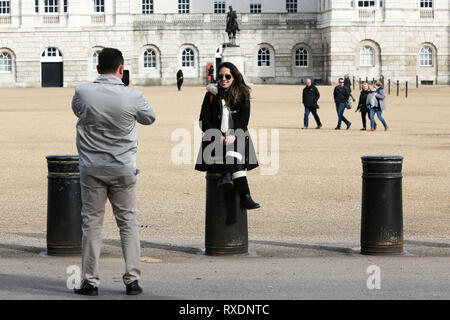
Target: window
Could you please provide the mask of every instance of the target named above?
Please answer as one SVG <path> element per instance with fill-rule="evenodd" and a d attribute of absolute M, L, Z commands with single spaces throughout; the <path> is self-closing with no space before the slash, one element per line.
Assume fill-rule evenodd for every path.
<path fill-rule="evenodd" d="M 105 9 L 104 4 L 104 0 L 94 0 L 94 12 L 97 13 L 103 13 L 106 11 L 104 11 Z"/>
<path fill-rule="evenodd" d="M 39 0 L 35 0 L 35 13 L 39 13 Z"/>
<path fill-rule="evenodd" d="M 153 0 L 142 0 L 142 13 L 145 14 L 152 14 L 153 12 Z"/>
<path fill-rule="evenodd" d="M 0 52 L 0 72 L 12 72 L 12 60 L 11 55 L 6 52 Z"/>
<path fill-rule="evenodd" d="M 57 13 L 59 12 L 58 7 L 58 0 L 45 0 L 44 3 L 44 12 L 47 13 Z"/>
<path fill-rule="evenodd" d="M 297 6 L 297 0 L 286 0 L 286 9 L 288 13 L 296 13 L 298 11 Z"/>
<path fill-rule="evenodd" d="M 261 67 L 269 67 L 270 65 L 270 53 L 269 49 L 265 48 L 261 48 L 258 52 L 258 66 Z"/>
<path fill-rule="evenodd" d="M 431 0 L 420 0 L 420 8 L 433 8 L 433 1 Z"/>
<path fill-rule="evenodd" d="M 214 0 L 214 13 L 225 13 L 226 9 L 225 11 L 226 5 L 226 1 L 224 0 Z"/>
<path fill-rule="evenodd" d="M 68 0 L 64 0 L 63 3 L 63 12 L 66 13 L 68 12 Z"/>
<path fill-rule="evenodd" d="M 144 68 L 156 68 L 156 52 L 150 49 L 146 49 L 143 56 L 143 60 Z"/>
<path fill-rule="evenodd" d="M 182 13 L 181 14 L 185 13 L 189 13 L 190 11 L 190 0 L 178 0 L 178 13 Z"/>
<path fill-rule="evenodd" d="M 375 56 L 373 47 L 365 46 L 361 48 L 360 53 L 360 66 L 365 67 L 373 67 L 375 64 Z"/>
<path fill-rule="evenodd" d="M 433 64 L 433 53 L 432 48 L 428 46 L 425 46 L 421 48 L 420 53 L 420 66 L 432 66 Z"/>
<path fill-rule="evenodd" d="M 261 0 L 250 0 L 250 13 L 261 13 Z"/>
<path fill-rule="evenodd" d="M 0 14 L 10 14 L 10 1 L 0 1 Z"/>
<path fill-rule="evenodd" d="M 192 49 L 184 49 L 182 53 L 182 67 L 194 67 L 194 53 Z"/>
<path fill-rule="evenodd" d="M 56 48 L 52 47 L 48 47 L 42 54 L 42 57 L 53 57 L 62 56 L 60 51 Z"/>
<path fill-rule="evenodd" d="M 358 1 L 358 7 L 375 7 L 375 0 L 365 0 L 363 1 Z"/>
<path fill-rule="evenodd" d="M 97 71 L 97 67 L 98 63 L 99 55 L 101 51 L 102 50 L 97 50 L 93 53 L 92 58 L 92 69 L 93 71 Z"/>
<path fill-rule="evenodd" d="M 296 50 L 295 57 L 295 66 L 298 67 L 308 67 L 308 51 L 304 48 L 300 48 Z"/>

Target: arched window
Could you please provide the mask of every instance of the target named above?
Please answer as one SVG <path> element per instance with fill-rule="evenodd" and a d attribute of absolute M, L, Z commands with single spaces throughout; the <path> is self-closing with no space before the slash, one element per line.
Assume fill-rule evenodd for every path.
<path fill-rule="evenodd" d="M 428 46 L 425 46 L 421 48 L 420 53 L 420 66 L 432 66 L 433 64 L 433 52 L 432 48 Z"/>
<path fill-rule="evenodd" d="M 0 52 L 0 72 L 12 72 L 12 58 L 10 54 L 6 52 Z"/>
<path fill-rule="evenodd" d="M 182 67 L 194 67 L 195 63 L 193 62 L 195 61 L 194 58 L 195 58 L 193 50 L 188 48 L 189 49 L 184 49 L 182 53 Z"/>
<path fill-rule="evenodd" d="M 295 57 L 295 63 L 296 67 L 308 67 L 308 51 L 304 48 L 299 48 L 296 50 Z"/>
<path fill-rule="evenodd" d="M 258 52 L 258 66 L 261 67 L 269 67 L 270 65 L 270 52 L 268 48 L 261 48 Z"/>
<path fill-rule="evenodd" d="M 146 49 L 144 52 L 143 56 L 143 60 L 144 68 L 156 68 L 156 52 L 150 49 Z"/>
<path fill-rule="evenodd" d="M 93 53 L 92 58 L 92 70 L 95 71 L 97 70 L 97 66 L 99 62 L 99 55 L 101 51 L 102 50 L 97 50 Z"/>
<path fill-rule="evenodd" d="M 371 67 L 375 66 L 375 53 L 373 48 L 368 46 L 365 46 L 361 48 L 360 53 L 360 66 L 363 67 Z"/>

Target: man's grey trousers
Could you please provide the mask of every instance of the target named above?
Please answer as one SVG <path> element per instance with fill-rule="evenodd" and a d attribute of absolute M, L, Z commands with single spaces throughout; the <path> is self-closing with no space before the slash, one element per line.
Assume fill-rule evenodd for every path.
<path fill-rule="evenodd" d="M 101 235 L 105 211 L 105 205 L 108 198 L 110 200 L 117 225 L 120 230 L 120 236 L 123 254 L 125 259 L 126 269 L 123 278 L 125 285 L 140 279 L 140 245 L 138 229 L 136 222 L 136 183 L 137 179 L 136 175 L 128 176 L 94 176 L 81 174 L 82 218 L 82 277 L 91 285 L 98 287 L 100 282 L 98 269 L 102 240 Z"/>

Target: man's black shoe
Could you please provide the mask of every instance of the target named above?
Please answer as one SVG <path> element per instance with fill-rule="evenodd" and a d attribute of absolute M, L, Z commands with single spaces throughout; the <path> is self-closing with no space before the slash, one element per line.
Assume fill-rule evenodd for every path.
<path fill-rule="evenodd" d="M 254 209 L 260 208 L 260 204 L 256 203 L 251 197 L 250 194 L 246 194 L 244 198 L 242 199 L 241 203 L 242 207 L 249 210 Z"/>
<path fill-rule="evenodd" d="M 352 123 L 349 123 L 346 128 L 346 130 L 350 130 L 349 129 Z"/>
<path fill-rule="evenodd" d="M 98 288 L 92 285 L 85 281 L 83 281 L 79 289 L 74 289 L 74 292 L 77 294 L 91 296 L 98 296 Z"/>
<path fill-rule="evenodd" d="M 131 283 L 127 285 L 126 286 L 126 294 L 129 295 L 137 295 L 143 292 L 143 289 L 139 286 L 138 281 L 139 280 L 136 280 Z"/>

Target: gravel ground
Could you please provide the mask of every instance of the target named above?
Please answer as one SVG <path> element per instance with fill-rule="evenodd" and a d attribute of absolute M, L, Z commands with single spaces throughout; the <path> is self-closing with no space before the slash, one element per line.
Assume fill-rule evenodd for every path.
<path fill-rule="evenodd" d="M 325 127 L 320 130 L 301 130 L 304 109 L 300 104 L 301 86 L 266 85 L 253 87 L 250 127 L 254 130 L 253 138 L 259 150 L 264 135 L 279 134 L 279 163 L 264 161 L 263 154 L 259 155 L 261 167 L 249 172 L 249 181 L 254 199 L 262 204 L 262 209 L 249 212 L 249 238 L 276 241 L 359 242 L 360 229 L 361 177 L 362 168 L 360 156 L 370 154 L 394 154 L 404 156 L 403 181 L 404 239 L 448 239 L 450 220 L 450 123 L 449 86 L 410 88 L 409 97 L 395 97 L 395 89 L 387 99 L 388 109 L 383 114 L 389 125 L 390 131 L 383 132 L 381 122 L 376 132 L 360 132 L 361 124 L 360 114 L 348 109 L 344 115 L 353 123 L 350 130 L 335 131 L 337 118 L 332 98 L 332 86 L 319 86 L 321 96 L 319 114 Z M 138 177 L 137 196 L 138 224 L 150 226 L 141 230 L 141 238 L 148 241 L 177 243 L 201 241 L 204 233 L 205 183 L 204 174 L 193 170 L 197 149 L 194 145 L 194 131 L 205 91 L 204 87 L 184 87 L 180 93 L 173 86 L 141 88 L 157 113 L 157 121 L 150 127 L 139 126 L 138 168 L 142 171 Z M 76 120 L 70 105 L 74 88 L 0 89 L 0 143 L 1 147 L 0 241 L 25 241 L 30 238 L 41 239 L 45 237 L 47 201 L 46 154 L 76 154 L 75 137 Z M 174 164 L 171 158 L 172 149 L 181 142 L 171 136 L 178 133 L 190 134 L 186 144 L 191 147 L 184 164 Z M 103 234 L 105 238 L 118 239 L 118 232 L 108 204 Z M 271 162 L 276 174 L 266 175 Z M 314 118 L 310 115 L 310 127 L 315 128 Z M 270 139 L 268 156 L 273 155 Z"/>

